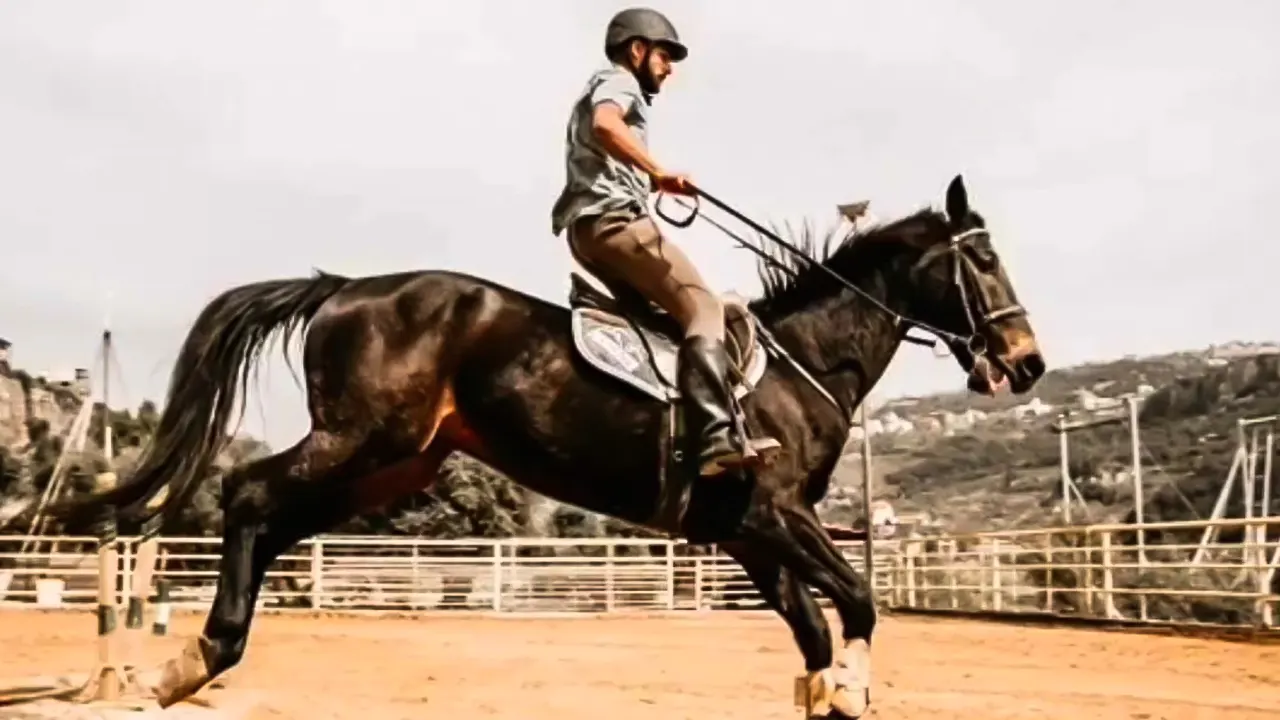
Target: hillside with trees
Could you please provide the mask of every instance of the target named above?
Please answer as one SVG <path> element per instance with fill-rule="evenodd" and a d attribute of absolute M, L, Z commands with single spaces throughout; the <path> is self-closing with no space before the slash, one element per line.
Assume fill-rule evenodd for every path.
<path fill-rule="evenodd" d="M 1069 470 L 1087 504 L 1073 510 L 1073 522 L 1128 522 L 1134 515 L 1131 442 L 1126 409 L 1118 399 L 1127 394 L 1142 394 L 1139 413 L 1142 470 L 1146 520 L 1190 520 L 1208 518 L 1237 451 L 1237 420 L 1280 414 L 1280 354 L 1269 353 L 1208 360 L 1202 355 L 1186 353 L 1061 369 L 1048 373 L 1035 395 L 1056 411 L 1037 416 L 1000 414 L 1026 399 L 978 399 L 973 404 L 992 413 L 969 430 L 953 434 L 913 433 L 875 437 L 876 497 L 890 501 L 899 513 L 927 513 L 942 529 L 961 530 L 1046 526 L 1060 523 L 1061 480 L 1059 436 L 1050 428 L 1064 411 L 1068 421 L 1108 417 L 1119 421 L 1069 434 Z M 913 416 L 959 408 L 954 395 L 915 399 L 905 404 Z M 1104 409 L 1089 411 L 1078 402 L 1082 390 Z M 1228 516 L 1240 516 L 1243 509 L 1239 493 L 1226 508 Z M 860 471 L 849 469 L 840 480 L 845 484 L 860 483 Z M 880 412 L 904 411 L 904 402 L 888 403 Z M 1280 497 L 1273 497 L 1272 511 L 1280 514 Z"/>

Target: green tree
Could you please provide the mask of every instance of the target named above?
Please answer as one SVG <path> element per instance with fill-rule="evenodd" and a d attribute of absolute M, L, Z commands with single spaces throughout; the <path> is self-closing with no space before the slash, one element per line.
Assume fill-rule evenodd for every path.
<path fill-rule="evenodd" d="M 383 511 L 363 515 L 344 526 L 345 531 L 360 529 L 421 537 L 446 538 L 482 537 L 489 538 L 506 538 L 519 534 L 525 521 L 523 495 L 516 484 L 507 477 L 466 455 L 456 454 L 444 462 L 437 481 L 429 488 Z"/>

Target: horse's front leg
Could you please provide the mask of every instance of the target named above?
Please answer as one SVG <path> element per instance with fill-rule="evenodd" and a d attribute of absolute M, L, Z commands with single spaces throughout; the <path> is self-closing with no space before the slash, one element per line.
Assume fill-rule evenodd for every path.
<path fill-rule="evenodd" d="M 854 686 L 847 685 L 833 653 L 830 628 L 810 589 L 796 574 L 777 560 L 778 554 L 770 545 L 775 544 L 763 538 L 722 545 L 724 549 L 742 565 L 748 576 L 767 603 L 787 622 L 804 659 L 806 675 L 798 681 L 796 699 L 810 717 L 857 719 L 866 710 L 866 691 L 850 692 Z"/>
<path fill-rule="evenodd" d="M 860 714 L 869 706 L 871 666 L 870 644 L 877 618 L 874 594 L 869 581 L 855 571 L 827 533 L 813 508 L 800 504 L 783 504 L 775 508 L 777 518 L 781 520 L 781 528 L 775 528 L 777 546 L 789 553 L 781 558 L 803 581 L 815 587 L 831 600 L 841 619 L 843 646 L 836 654 L 833 671 L 836 683 L 858 699 L 855 706 Z"/>

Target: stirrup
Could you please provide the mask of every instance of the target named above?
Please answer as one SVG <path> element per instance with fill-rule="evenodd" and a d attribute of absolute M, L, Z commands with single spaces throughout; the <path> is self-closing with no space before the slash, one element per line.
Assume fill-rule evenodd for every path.
<path fill-rule="evenodd" d="M 758 456 L 763 464 L 770 465 L 776 460 L 777 453 L 782 447 L 780 441 L 772 437 L 765 437 L 755 438 L 747 437 L 745 445 L 745 455 Z"/>
<path fill-rule="evenodd" d="M 731 398 L 728 409 L 732 419 L 725 432 L 729 435 L 732 449 L 718 458 L 713 457 L 699 462 L 699 476 L 704 477 L 715 477 L 725 473 L 771 466 L 776 460 L 781 444 L 777 439 L 769 436 L 751 437 L 746 429 L 745 418 L 736 399 Z M 699 446 L 699 456 L 704 448 Z"/>
<path fill-rule="evenodd" d="M 699 460 L 698 472 L 700 477 L 717 477 L 730 472 L 771 466 L 775 462 L 781 443 L 772 437 L 752 438 L 739 435 L 741 450 L 734 449 L 721 455 Z"/>
<path fill-rule="evenodd" d="M 741 407 L 736 399 L 730 399 L 730 411 L 733 416 L 730 432 L 737 437 L 738 441 L 742 448 L 743 467 L 763 467 L 771 466 L 776 460 L 778 452 L 781 448 L 781 443 L 775 438 L 768 436 L 752 437 L 747 430 L 744 416 Z"/>

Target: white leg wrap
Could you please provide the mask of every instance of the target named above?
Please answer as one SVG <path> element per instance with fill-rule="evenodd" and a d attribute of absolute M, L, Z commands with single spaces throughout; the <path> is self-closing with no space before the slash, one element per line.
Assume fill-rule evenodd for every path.
<path fill-rule="evenodd" d="M 868 693 L 871 683 L 871 672 L 872 666 L 870 649 L 868 643 L 860 638 L 846 641 L 845 647 L 836 653 L 834 667 L 836 683 L 861 697 L 865 697 Z"/>
<path fill-rule="evenodd" d="M 797 678 L 795 688 L 795 705 L 804 709 L 807 718 L 824 718 L 833 714 L 837 717 L 855 719 L 866 713 L 869 707 L 869 692 L 871 673 L 871 660 L 869 646 L 864 640 L 851 640 L 837 653 L 833 667 L 813 672 Z"/>

